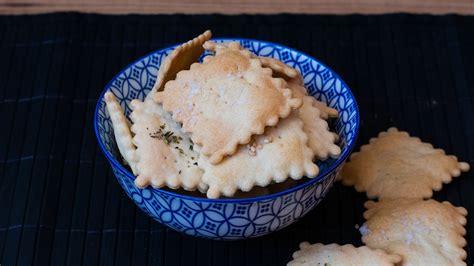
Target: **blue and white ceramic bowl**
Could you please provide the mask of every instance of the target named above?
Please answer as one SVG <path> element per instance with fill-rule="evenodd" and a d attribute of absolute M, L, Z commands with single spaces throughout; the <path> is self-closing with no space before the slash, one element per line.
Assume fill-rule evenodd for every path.
<path fill-rule="evenodd" d="M 134 185 L 135 177 L 123 164 L 115 142 L 112 126 L 103 96 L 106 91 L 111 90 L 117 97 L 128 116 L 131 110 L 129 104 L 132 99 L 143 99 L 149 90 L 153 87 L 158 70 L 165 57 L 173 50 L 174 46 L 154 52 L 130 64 L 111 80 L 98 100 L 95 115 L 95 130 L 99 145 L 108 160 L 119 183 L 136 205 L 149 215 L 159 222 L 188 235 L 223 240 L 235 240 L 262 236 L 281 229 L 300 219 L 320 203 L 331 187 L 339 171 L 353 148 L 358 133 L 359 123 L 358 108 L 354 97 L 349 88 L 339 76 L 326 66 L 308 55 L 284 46 L 263 41 L 244 39 L 217 39 L 218 42 L 239 41 L 241 45 L 258 55 L 277 58 L 298 70 L 304 77 L 305 84 L 310 94 L 339 111 L 340 116 L 335 123 L 335 129 L 340 136 L 341 156 L 336 160 L 328 160 L 320 164 L 320 174 L 316 177 L 286 190 L 272 194 L 253 198 L 227 199 L 210 199 L 190 196 L 167 190 L 150 188 L 140 189 Z"/>

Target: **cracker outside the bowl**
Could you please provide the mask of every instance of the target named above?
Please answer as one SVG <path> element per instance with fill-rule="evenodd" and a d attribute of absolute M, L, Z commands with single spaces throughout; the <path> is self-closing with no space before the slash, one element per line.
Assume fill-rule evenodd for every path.
<path fill-rule="evenodd" d="M 392 266 L 400 262 L 401 258 L 399 255 L 389 254 L 382 250 L 378 249 L 372 249 L 366 246 L 356 247 L 350 244 L 343 245 L 333 244 L 325 245 L 321 243 L 311 244 L 307 242 L 302 242 L 300 245 L 300 250 L 293 253 L 293 260 L 286 265 L 291 266 L 337 265 L 367 265 L 388 266 Z"/>
<path fill-rule="evenodd" d="M 360 152 L 351 154 L 350 161 L 345 164 L 339 177 L 344 185 L 354 185 L 356 190 L 360 192 L 366 192 L 369 198 L 389 199 L 400 198 L 430 198 L 434 191 L 440 191 L 443 183 L 450 183 L 453 177 L 458 177 L 461 173 L 469 170 L 469 163 L 459 162 L 455 156 L 446 154 L 442 149 L 434 149 L 431 144 L 421 142 L 420 138 L 410 137 L 408 133 L 399 131 L 395 128 L 391 128 L 386 132 L 381 132 L 378 137 L 370 139 L 370 144 L 361 146 Z"/>
<path fill-rule="evenodd" d="M 215 164 L 220 162 L 225 156 L 235 154 L 238 144 L 247 144 L 251 139 L 252 135 L 258 135 L 263 133 L 266 126 L 273 126 L 277 124 L 279 119 L 287 117 L 293 109 L 299 108 L 302 103 L 301 99 L 293 98 L 284 80 L 273 78 L 270 69 L 262 67 L 259 59 L 253 59 L 251 53 L 238 45 L 234 44 L 222 49 L 216 49 L 216 56 L 207 56 L 202 64 L 196 63 L 192 65 L 190 70 L 179 72 L 175 80 L 169 81 L 166 85 L 164 91 L 155 93 L 155 101 L 162 104 L 165 110 L 173 113 L 173 118 L 177 121 L 183 123 L 184 132 L 189 132 L 194 143 L 199 144 L 202 148 L 201 152 L 209 157 L 209 161 Z"/>
<path fill-rule="evenodd" d="M 464 227 L 466 223 L 467 210 L 462 207 L 455 207 L 447 201 L 441 203 L 434 200 L 406 199 L 398 199 L 394 200 L 383 200 L 379 202 L 368 201 L 364 204 L 367 209 L 364 213 L 365 223 L 360 229 L 362 235 L 362 240 L 368 247 L 382 249 L 387 252 L 402 255 L 402 265 L 465 265 L 466 252 L 463 248 L 466 244 L 464 237 L 466 231 Z"/>

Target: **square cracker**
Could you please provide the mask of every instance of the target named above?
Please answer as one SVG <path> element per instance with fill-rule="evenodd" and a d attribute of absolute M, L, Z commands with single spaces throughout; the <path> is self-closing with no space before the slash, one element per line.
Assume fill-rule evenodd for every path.
<path fill-rule="evenodd" d="M 455 207 L 446 201 L 441 203 L 434 200 L 403 199 L 385 200 L 379 202 L 368 201 L 364 204 L 367 209 L 363 216 L 367 220 L 360 230 L 363 236 L 362 240 L 368 247 L 382 249 L 388 252 L 402 256 L 402 265 L 465 265 L 466 253 L 462 247 L 466 245 L 466 241 L 463 237 L 466 233 L 465 229 L 467 210 L 462 207 Z"/>
<path fill-rule="evenodd" d="M 374 265 L 380 266 L 387 265 L 385 266 L 394 265 L 400 262 L 401 258 L 399 255 L 388 254 L 381 249 L 374 250 L 365 246 L 358 247 L 348 244 L 344 245 L 332 244 L 326 245 L 319 243 L 311 245 L 309 242 L 302 242 L 300 245 L 300 250 L 293 253 L 293 260 L 286 265 L 291 266 L 338 265 L 349 265 L 353 266 Z"/>
<path fill-rule="evenodd" d="M 166 57 L 164 62 L 161 65 L 158 72 L 156 81 L 153 88 L 147 95 L 147 99 L 153 99 L 154 94 L 158 91 L 162 91 L 165 85 L 169 80 L 173 80 L 176 76 L 179 71 L 186 70 L 190 68 L 191 64 L 196 63 L 204 51 L 202 45 L 212 37 L 212 34 L 210 30 L 208 30 L 203 33 L 195 38 L 185 43 L 178 46 Z"/>
<path fill-rule="evenodd" d="M 451 182 L 452 178 L 460 175 L 461 171 L 469 171 L 469 163 L 459 162 L 455 156 L 448 156 L 442 149 L 434 149 L 431 144 L 421 142 L 419 138 L 412 137 L 406 132 L 400 132 L 395 128 L 391 128 L 386 132 L 381 132 L 378 137 L 370 139 L 370 144 L 362 146 L 360 152 L 351 154 L 350 161 L 345 164 L 339 177 L 344 185 L 354 185 L 356 190 L 360 192 L 367 192 L 367 197 L 383 199 L 390 198 L 430 198 L 434 190 L 438 191 L 442 188 L 442 184 Z"/>
<path fill-rule="evenodd" d="M 284 80 L 273 78 L 270 69 L 263 67 L 258 59 L 253 59 L 250 52 L 233 43 L 221 49 L 217 49 L 215 56 L 207 56 L 202 64 L 196 63 L 192 65 L 190 70 L 179 72 L 175 80 L 169 81 L 166 85 L 164 91 L 155 93 L 155 101 L 163 104 L 165 110 L 173 113 L 173 118 L 177 121 L 183 123 L 183 131 L 191 133 L 192 140 L 203 148 L 201 152 L 209 157 L 209 161 L 215 164 L 220 162 L 224 156 L 235 154 L 238 144 L 247 144 L 251 139 L 251 135 L 262 134 L 266 126 L 275 126 L 280 118 L 287 117 L 293 109 L 299 108 L 302 104 L 301 99 L 293 98 Z"/>
<path fill-rule="evenodd" d="M 289 88 L 292 92 L 292 96 L 299 98 L 303 98 L 308 95 L 307 89 L 304 86 L 304 80 L 300 73 L 294 78 L 288 79 L 286 79 Z M 336 118 L 340 115 L 336 109 L 330 107 L 324 102 L 317 100 L 313 97 L 314 101 L 312 105 L 320 110 L 321 116 L 324 120 L 328 120 L 330 118 Z"/>
<path fill-rule="evenodd" d="M 298 113 L 298 117 L 303 121 L 304 125 L 303 129 L 309 138 L 308 145 L 314 152 L 317 159 L 321 160 L 325 160 L 329 157 L 336 158 L 340 155 L 341 151 L 340 147 L 335 143 L 337 140 L 337 135 L 329 130 L 328 124 L 322 117 L 322 115 L 319 109 L 313 105 L 316 101 L 313 97 L 309 96 L 302 97 L 303 103 L 302 107 L 296 111 Z"/>
<path fill-rule="evenodd" d="M 289 176 L 296 180 L 304 176 L 313 177 L 317 175 L 319 171 L 317 165 L 313 163 L 312 159 L 314 155 L 313 151 L 307 146 L 308 138 L 303 129 L 303 122 L 298 118 L 296 114 L 292 114 L 291 116 L 281 120 L 277 126 L 268 128 L 266 133 L 263 135 L 256 136 L 252 144 L 240 146 L 235 154 L 226 158 L 220 164 L 212 164 L 209 159 L 201 154 L 199 158 L 198 164 L 204 171 L 202 181 L 208 186 L 207 195 L 210 198 L 217 198 L 223 195 L 229 197 L 233 196 L 237 189 L 244 191 L 249 191 L 255 186 L 267 186 L 273 181 L 279 183 L 285 181 Z"/>
<path fill-rule="evenodd" d="M 135 183 L 137 186 L 142 188 L 150 185 L 156 188 L 161 187 L 165 185 L 171 188 L 176 189 L 181 187 L 187 190 L 195 190 L 201 181 L 202 173 L 201 169 L 197 165 L 198 153 L 192 149 L 192 143 L 187 135 L 180 130 L 179 124 L 172 120 L 171 115 L 163 110 L 161 106 L 150 100 L 143 102 L 134 99 L 131 103 L 133 111 L 130 116 L 133 122 L 131 129 L 134 134 L 133 141 L 137 148 L 136 152 L 137 164 L 136 162 L 137 176 Z"/>
<path fill-rule="evenodd" d="M 122 156 L 124 160 L 131 168 L 133 173 L 135 174 L 137 173 L 136 164 L 136 148 L 133 143 L 132 139 L 132 135 L 130 130 L 129 123 L 125 116 L 124 112 L 113 93 L 109 91 L 104 94 L 104 99 L 106 103 L 106 107 L 109 113 L 114 131 L 114 134 L 119 151 Z"/>

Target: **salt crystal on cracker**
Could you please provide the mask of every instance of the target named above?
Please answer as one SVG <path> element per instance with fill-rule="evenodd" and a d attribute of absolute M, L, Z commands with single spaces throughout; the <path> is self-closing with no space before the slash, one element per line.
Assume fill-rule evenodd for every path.
<path fill-rule="evenodd" d="M 209 187 L 206 194 L 210 198 L 218 198 L 222 194 L 228 197 L 233 196 L 237 189 L 244 191 L 249 191 L 255 186 L 266 186 L 273 181 L 278 183 L 283 182 L 289 177 L 296 180 L 304 176 L 313 177 L 317 175 L 319 171 L 318 166 L 311 161 L 315 153 L 307 146 L 308 138 L 303 129 L 303 122 L 294 114 L 291 116 L 281 120 L 277 126 L 269 128 L 266 133 L 255 137 L 255 143 L 262 145 L 262 149 L 256 149 L 255 154 L 250 154 L 247 145 L 241 145 L 235 154 L 226 158 L 219 164 L 212 164 L 206 157 L 201 155 L 198 162 L 200 167 L 205 171 L 202 179 Z M 267 142 L 268 136 L 271 136 L 272 141 Z"/>
<path fill-rule="evenodd" d="M 378 137 L 370 140 L 370 144 L 361 146 L 361 151 L 351 155 L 350 162 L 345 164 L 339 177 L 344 185 L 354 185 L 356 190 L 360 192 L 366 192 L 369 198 L 379 197 L 379 199 L 392 198 L 428 198 L 432 196 L 434 190 L 438 191 L 442 188 L 442 184 L 451 182 L 452 178 L 460 175 L 462 171 L 469 171 L 469 163 L 459 162 L 455 156 L 447 155 L 440 149 L 434 149 L 431 144 L 421 142 L 419 138 L 412 137 L 406 132 L 400 132 L 395 128 L 391 128 L 386 132 L 380 133 Z"/>
<path fill-rule="evenodd" d="M 175 80 L 169 81 L 166 85 L 164 91 L 155 93 L 155 101 L 163 104 L 164 110 L 173 112 L 173 118 L 177 121 L 183 123 L 183 131 L 191 133 L 193 142 L 202 146 L 201 152 L 208 156 L 211 163 L 218 163 L 227 155 L 231 155 L 235 153 L 239 144 L 247 144 L 250 140 L 252 135 L 258 135 L 263 133 L 266 126 L 275 126 L 279 119 L 287 117 L 292 110 L 301 106 L 301 99 L 292 98 L 290 90 L 286 88 L 286 82 L 281 79 L 276 79 L 271 76 L 271 70 L 263 67 L 258 59 L 253 59 L 251 53 L 235 43 L 216 50 L 216 56 L 207 56 L 202 64 L 194 63 L 190 70 L 179 72 Z M 204 46 L 209 46 L 209 41 Z"/>
<path fill-rule="evenodd" d="M 400 262 L 401 257 L 398 255 L 389 254 L 379 249 L 375 250 L 364 246 L 358 247 L 348 244 L 344 245 L 332 244 L 326 245 L 319 243 L 311 245 L 309 242 L 302 242 L 300 245 L 300 250 L 293 253 L 293 260 L 286 265 L 291 266 L 338 265 L 382 265 L 394 265 Z"/>
<path fill-rule="evenodd" d="M 464 239 L 467 210 L 462 207 L 455 207 L 446 201 L 441 203 L 434 200 L 403 199 L 383 200 L 379 202 L 368 201 L 365 205 L 367 209 L 364 216 L 367 220 L 361 228 L 362 240 L 368 247 L 382 249 L 387 252 L 402 255 L 402 265 L 465 265 L 466 253 L 463 248 L 466 244 L 466 240 Z"/>
<path fill-rule="evenodd" d="M 153 88 L 147 96 L 147 99 L 152 99 L 156 91 L 162 91 L 165 85 L 169 80 L 173 80 L 176 76 L 179 71 L 189 69 L 191 65 L 197 61 L 204 51 L 202 45 L 212 37 L 212 33 L 209 29 L 202 34 L 191 40 L 183 44 L 178 46 L 167 56 L 165 60 L 161 65 L 158 72 L 156 81 Z"/>
<path fill-rule="evenodd" d="M 133 144 L 132 137 L 129 126 L 129 123 L 124 114 L 124 112 L 113 93 L 109 91 L 105 93 L 104 97 L 106 104 L 107 109 L 109 113 L 114 131 L 114 134 L 118 148 L 121 154 L 125 161 L 130 167 L 135 175 L 136 173 L 136 153 L 135 155 L 136 148 Z"/>
<path fill-rule="evenodd" d="M 188 136 L 180 130 L 179 124 L 172 120 L 171 115 L 164 111 L 161 106 L 150 100 L 143 102 L 135 100 L 131 102 L 133 110 L 131 118 L 134 123 L 131 128 L 135 134 L 133 141 L 137 148 L 136 152 L 137 162 L 137 177 L 134 184 L 142 188 L 150 185 L 156 188 L 161 187 L 165 185 L 174 189 L 181 187 L 187 190 L 195 190 L 201 181 L 202 173 L 201 169 L 197 165 L 197 161 L 199 154 L 193 150 L 193 145 Z"/>

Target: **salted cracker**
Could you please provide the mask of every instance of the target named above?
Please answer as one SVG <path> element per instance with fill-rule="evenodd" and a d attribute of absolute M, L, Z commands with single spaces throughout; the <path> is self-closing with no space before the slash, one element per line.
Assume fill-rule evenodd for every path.
<path fill-rule="evenodd" d="M 312 160 L 314 154 L 312 150 L 307 146 L 308 138 L 303 129 L 303 122 L 292 114 L 290 117 L 283 119 L 275 126 L 267 129 L 267 132 L 263 135 L 256 136 L 254 141 L 248 145 L 241 145 L 235 154 L 226 158 L 220 164 L 212 164 L 208 158 L 201 155 L 198 161 L 199 166 L 204 170 L 202 181 L 208 185 L 207 196 L 210 198 L 217 198 L 222 195 L 228 197 L 233 196 L 237 190 L 249 191 L 255 186 L 267 186 L 273 181 L 277 183 L 283 182 L 289 177 L 296 180 L 304 176 L 313 177 L 317 175 L 319 171 L 318 167 Z"/>
<path fill-rule="evenodd" d="M 302 103 L 301 99 L 293 98 L 284 80 L 273 78 L 270 69 L 262 67 L 259 60 L 251 58 L 251 53 L 240 47 L 236 42 L 221 49 L 216 49 L 215 56 L 206 56 L 203 63 L 196 63 L 192 65 L 190 70 L 179 72 L 175 80 L 169 81 L 166 85 L 164 91 L 155 93 L 155 101 L 162 104 L 165 110 L 173 113 L 173 118 L 183 124 L 183 130 L 190 133 L 193 141 L 202 147 L 201 152 L 208 157 L 211 163 L 219 163 L 226 156 L 235 153 L 239 144 L 247 144 L 251 139 L 251 135 L 262 134 L 266 126 L 273 126 L 277 124 L 279 119 L 287 117 L 293 109 L 300 107 Z M 206 42 L 205 47 L 209 46 L 210 42 Z"/>
<path fill-rule="evenodd" d="M 363 216 L 367 220 L 360 230 L 362 234 L 362 240 L 368 247 L 382 249 L 390 253 L 402 255 L 402 265 L 465 265 L 466 253 L 463 248 L 466 244 L 464 237 L 466 231 L 464 227 L 466 223 L 467 210 L 462 207 L 455 207 L 446 201 L 441 203 L 434 200 L 406 199 L 399 199 L 395 200 L 383 200 L 379 202 L 368 201 L 364 204 L 367 209 Z"/>
<path fill-rule="evenodd" d="M 469 171 L 469 163 L 459 162 L 455 156 L 447 155 L 440 149 L 434 149 L 431 144 L 421 142 L 420 138 L 410 137 L 408 133 L 399 131 L 395 128 L 391 128 L 386 132 L 381 132 L 378 137 L 370 139 L 370 144 L 362 146 L 360 152 L 351 154 L 350 161 L 345 164 L 339 177 L 344 185 L 354 185 L 356 190 L 360 192 L 367 192 L 367 197 L 380 199 L 393 198 L 431 198 L 433 190 L 437 191 L 442 188 L 442 184 L 451 182 L 452 178 L 459 176 L 461 172 Z"/>
<path fill-rule="evenodd" d="M 105 93 L 104 97 L 106 104 L 107 109 L 109 113 L 114 131 L 114 134 L 119 151 L 122 156 L 124 160 L 130 167 L 133 173 L 136 174 L 136 153 L 135 155 L 136 148 L 133 144 L 132 137 L 129 126 L 129 123 L 124 114 L 124 112 L 113 93 L 109 91 Z"/>
<path fill-rule="evenodd" d="M 174 79 L 179 71 L 186 70 L 190 68 L 191 64 L 197 62 L 199 58 L 204 51 L 202 45 L 212 37 L 212 34 L 210 30 L 208 30 L 203 33 L 195 38 L 185 43 L 178 46 L 166 57 L 164 62 L 161 65 L 158 72 L 156 81 L 153 88 L 147 96 L 147 99 L 152 99 L 154 94 L 158 91 L 162 91 L 167 81 Z"/>
<path fill-rule="evenodd" d="M 400 262 L 401 257 L 398 255 L 389 254 L 379 249 L 375 250 L 365 246 L 358 247 L 348 244 L 344 245 L 332 244 L 326 245 L 319 243 L 311 245 L 309 242 L 302 242 L 300 245 L 300 250 L 293 253 L 293 260 L 286 265 L 291 266 L 338 265 L 359 266 L 368 265 L 387 266 L 394 265 Z"/>
<path fill-rule="evenodd" d="M 142 102 L 138 100 L 131 101 L 133 111 L 130 116 L 133 122 L 131 129 L 135 135 L 133 141 L 137 148 L 136 153 L 137 162 L 136 166 L 137 170 L 137 177 L 134 182 L 138 187 L 143 188 L 150 185 L 156 188 L 162 187 L 165 185 L 173 189 L 176 189 L 181 187 L 187 190 L 195 190 L 201 181 L 202 173 L 201 169 L 197 165 L 198 153 L 193 150 L 193 144 L 188 136 L 180 130 L 180 125 L 171 119 L 171 115 L 164 111 L 160 105 L 150 100 L 146 100 Z"/>

